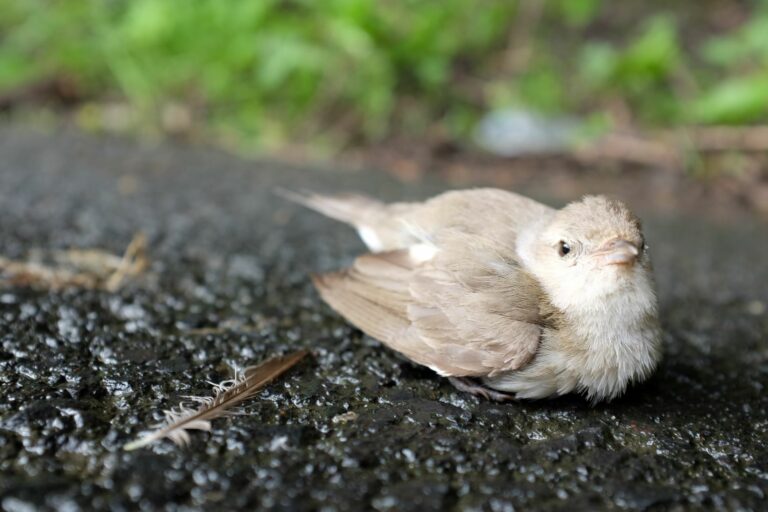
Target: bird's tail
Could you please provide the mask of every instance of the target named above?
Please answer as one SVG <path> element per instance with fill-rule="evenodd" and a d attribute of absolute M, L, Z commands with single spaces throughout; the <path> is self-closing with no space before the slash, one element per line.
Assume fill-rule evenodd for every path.
<path fill-rule="evenodd" d="M 367 220 L 380 215 L 386 209 L 386 204 L 372 198 L 359 194 L 324 195 L 305 190 L 296 191 L 279 188 L 274 192 L 281 197 L 304 206 L 336 220 L 358 227 L 365 225 Z"/>

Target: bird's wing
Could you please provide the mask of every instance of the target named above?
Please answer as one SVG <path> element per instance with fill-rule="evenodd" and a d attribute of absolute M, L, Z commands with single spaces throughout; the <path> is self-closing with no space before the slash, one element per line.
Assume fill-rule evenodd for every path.
<path fill-rule="evenodd" d="M 537 351 L 541 332 L 538 309 L 541 292 L 535 281 L 513 261 L 502 256 L 505 251 L 472 239 L 473 245 L 466 245 L 465 235 L 457 232 L 450 237 L 442 237 L 444 247 L 426 261 L 419 252 L 407 249 L 361 255 L 349 269 L 315 277 L 315 283 L 325 301 L 355 326 L 416 362 L 447 376 L 489 376 L 523 367 Z"/>

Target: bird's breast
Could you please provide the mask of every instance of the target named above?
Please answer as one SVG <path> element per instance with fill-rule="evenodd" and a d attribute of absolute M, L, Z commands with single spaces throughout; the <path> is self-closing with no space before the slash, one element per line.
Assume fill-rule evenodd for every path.
<path fill-rule="evenodd" d="M 593 319 L 574 325 L 567 324 L 544 329 L 541 344 L 533 361 L 521 370 L 485 380 L 486 384 L 499 390 L 516 393 L 519 398 L 542 398 L 582 391 L 589 398 L 596 401 L 613 398 L 621 394 L 630 382 L 644 380 L 655 367 L 659 357 L 659 330 L 654 318 L 649 318 L 644 322 L 623 322 Z"/>

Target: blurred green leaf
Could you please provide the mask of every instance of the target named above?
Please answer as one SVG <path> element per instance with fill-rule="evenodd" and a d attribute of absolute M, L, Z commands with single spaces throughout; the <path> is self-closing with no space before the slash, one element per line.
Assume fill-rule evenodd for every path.
<path fill-rule="evenodd" d="M 580 27 L 585 25 L 593 20 L 599 12 L 602 4 L 602 0 L 556 0 L 553 4 L 557 13 L 560 14 L 569 25 Z"/>
<path fill-rule="evenodd" d="M 768 8 L 763 10 L 762 14 L 752 18 L 743 26 L 733 33 L 712 38 L 703 46 L 701 53 L 705 60 L 714 65 L 726 67 L 745 65 L 768 65 Z"/>
<path fill-rule="evenodd" d="M 122 98 L 148 127 L 161 125 L 163 109 L 169 104 L 183 104 L 206 129 L 226 139 L 273 145 L 297 137 L 314 140 L 375 139 L 398 131 L 419 134 L 436 122 L 452 134 L 470 133 L 472 124 L 491 107 L 513 106 L 556 114 L 600 115 L 609 100 L 627 110 L 635 122 L 662 125 L 684 122 L 752 122 L 766 119 L 766 77 L 768 73 L 768 3 L 759 2 L 750 7 L 752 13 L 741 26 L 719 34 L 691 34 L 679 28 L 689 17 L 657 14 L 664 5 L 594 0 L 510 0 L 444 0 L 435 3 L 416 0 L 241 0 L 237 2 L 210 0 L 5 0 L 0 3 L 0 93 L 50 78 L 71 77 L 97 107 L 103 99 Z M 522 20 L 529 24 L 522 28 L 518 16 L 532 7 L 543 6 L 543 16 Z M 510 65 L 511 55 L 519 50 L 525 55 L 520 64 Z M 638 12 L 636 21 L 626 14 Z"/>
<path fill-rule="evenodd" d="M 676 74 L 683 65 L 683 53 L 678 40 L 678 31 L 675 23 L 669 16 L 656 16 L 646 21 L 638 34 L 623 48 L 603 42 L 590 42 L 582 48 L 579 58 L 579 74 L 575 81 L 582 96 L 586 98 L 605 96 L 619 97 L 634 107 L 633 111 L 640 119 L 653 122 L 677 120 L 679 116 L 680 102 L 671 86 Z"/>
<path fill-rule="evenodd" d="M 680 51 L 678 42 L 676 25 L 669 17 L 655 17 L 648 22 L 642 34 L 620 56 L 617 63 L 615 72 L 619 80 L 623 80 L 627 83 L 638 82 L 642 83 L 668 76 L 678 63 Z"/>
<path fill-rule="evenodd" d="M 594 42 L 592 43 L 587 43 L 583 48 L 579 57 L 580 64 L 579 67 L 580 71 L 579 75 L 585 85 L 591 87 L 608 87 L 615 78 L 618 67 L 619 56 L 617 50 L 612 46 L 603 42 Z"/>
<path fill-rule="evenodd" d="M 744 123 L 768 118 L 768 74 L 757 75 L 733 78 L 720 83 L 705 93 L 692 104 L 691 119 L 696 122 L 715 123 Z"/>
<path fill-rule="evenodd" d="M 559 72 L 554 67 L 546 66 L 535 68 L 522 75 L 519 80 L 519 89 L 521 97 L 525 99 L 526 107 L 544 112 L 551 113 L 562 111 L 564 106 L 565 84 Z"/>

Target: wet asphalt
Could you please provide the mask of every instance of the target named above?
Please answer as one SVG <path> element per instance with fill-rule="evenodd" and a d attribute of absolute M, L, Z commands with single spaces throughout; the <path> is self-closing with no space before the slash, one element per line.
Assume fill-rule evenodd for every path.
<path fill-rule="evenodd" d="M 654 378 L 614 402 L 593 407 L 578 396 L 532 403 L 496 404 L 461 394 L 431 371 L 409 363 L 351 327 L 318 300 L 307 274 L 342 266 L 363 249 L 353 231 L 275 197 L 274 187 L 361 191 L 387 199 L 422 198 L 445 189 L 440 182 L 403 185 L 381 173 L 302 168 L 265 161 L 239 159 L 214 150 L 180 144 L 148 144 L 63 130 L 40 131 L 0 124 L 0 255 L 23 260 L 30 251 L 92 247 L 120 254 L 137 231 L 148 235 L 150 270 L 116 292 L 82 289 L 49 290 L 9 287 L 0 289 L 0 506 L 4 511 L 51 510 L 436 510 L 765 510 L 768 491 L 768 225 L 746 219 L 725 223 L 703 216 L 659 217 L 639 204 L 631 205 L 643 215 L 657 272 L 666 356 Z M 230 365 L 245 365 L 299 348 L 309 348 L 314 354 L 245 406 L 246 415 L 214 421 L 212 433 L 196 432 L 185 449 L 164 441 L 134 453 L 121 448 L 187 395 L 208 395 L 211 382 L 227 378 Z"/>

